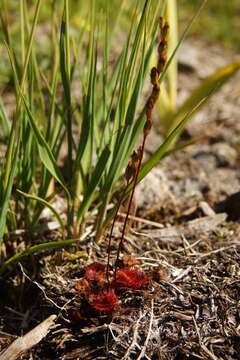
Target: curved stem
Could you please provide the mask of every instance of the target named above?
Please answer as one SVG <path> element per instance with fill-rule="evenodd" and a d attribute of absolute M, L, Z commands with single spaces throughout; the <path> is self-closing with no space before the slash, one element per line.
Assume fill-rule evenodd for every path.
<path fill-rule="evenodd" d="M 129 185 L 129 181 L 127 181 L 127 185 L 126 186 L 122 192 L 120 199 L 119 199 L 115 214 L 113 219 L 110 232 L 108 236 L 109 241 L 108 242 L 107 255 L 108 255 L 107 259 L 107 263 L 106 274 L 108 284 L 110 283 L 109 278 L 110 257 L 111 251 L 111 247 L 113 231 L 117 217 L 119 210 L 125 195 L 127 189 Z"/>
<path fill-rule="evenodd" d="M 9 265 L 20 260 L 20 259 L 24 257 L 38 252 L 41 251 L 53 249 L 67 247 L 65 246 L 70 246 L 74 243 L 79 242 L 79 237 L 75 239 L 66 240 L 60 241 L 53 241 L 46 243 L 35 245 L 13 256 L 7 260 L 1 265 L 0 270 L 0 276 L 4 272 Z M 86 257 L 86 253 L 82 252 L 82 256 Z"/>
<path fill-rule="evenodd" d="M 147 136 L 148 135 L 144 135 L 141 147 L 141 150 L 140 157 L 136 174 L 134 180 L 133 188 L 131 193 L 130 198 L 128 205 L 126 216 L 125 218 L 121 236 L 117 253 L 116 261 L 115 262 L 114 281 L 115 283 L 116 281 L 116 276 L 118 265 L 120 253 L 122 246 L 126 229 L 127 224 L 130 212 L 134 194 L 137 183 L 138 177 L 140 170 L 142 162 L 144 149 Z"/>

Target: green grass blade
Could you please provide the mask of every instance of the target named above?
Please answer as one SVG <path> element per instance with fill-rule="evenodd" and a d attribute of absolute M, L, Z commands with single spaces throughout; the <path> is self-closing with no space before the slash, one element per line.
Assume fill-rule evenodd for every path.
<path fill-rule="evenodd" d="M 181 120 L 184 114 L 191 111 L 204 97 L 210 99 L 212 95 L 222 87 L 240 68 L 240 61 L 236 61 L 220 69 L 201 82 L 201 83 L 190 95 L 179 109 L 173 114 L 169 114 L 167 120 L 170 126 L 169 131 L 171 131 Z M 202 106 L 207 102 L 203 101 Z M 192 112 L 192 116 L 196 110 Z M 196 108 L 199 110 L 199 107 Z"/>
<path fill-rule="evenodd" d="M 27 74 L 28 66 L 31 54 L 33 43 L 33 39 L 38 19 L 41 4 L 41 0 L 37 1 L 36 9 L 34 14 L 33 23 L 30 34 L 23 70 L 21 79 L 19 87 L 18 75 L 16 67 L 16 63 L 15 61 L 13 52 L 9 45 L 11 41 L 7 38 L 5 43 L 9 56 L 13 72 L 15 82 L 15 86 L 17 95 L 17 103 L 15 116 L 14 116 L 11 129 L 8 145 L 6 156 L 5 170 L 4 175 L 4 190 L 8 185 L 8 180 L 11 170 L 11 166 L 12 160 L 14 156 L 15 148 L 14 144 L 16 140 L 20 135 L 20 128 L 21 110 L 20 112 L 21 104 L 21 96 L 19 95 L 19 91 L 23 91 L 24 86 Z"/>
<path fill-rule="evenodd" d="M 207 138 L 204 136 L 198 136 L 189 140 L 180 142 L 175 145 L 175 146 L 170 148 L 170 150 L 167 150 L 163 156 L 162 158 L 164 158 L 173 154 L 185 148 L 195 144 Z"/>
<path fill-rule="evenodd" d="M 4 108 L 4 105 L 1 98 L 0 99 L 0 124 L 2 128 L 4 138 L 8 138 L 8 137 L 10 133 L 10 123 Z"/>
<path fill-rule="evenodd" d="M 66 125 L 67 133 L 68 155 L 68 165 L 69 177 L 72 182 L 73 172 L 73 149 L 72 126 L 72 118 L 71 101 L 70 78 L 70 61 L 69 38 L 69 25 L 68 0 L 64 0 L 64 10 L 61 27 L 60 34 L 60 67 L 64 92 L 64 98 L 66 113 Z"/>
<path fill-rule="evenodd" d="M 33 116 L 25 99 L 23 95 L 22 96 L 24 103 L 28 116 L 29 121 L 34 134 L 35 139 L 37 143 L 39 154 L 41 160 L 44 165 L 52 175 L 59 183 L 67 194 L 68 198 L 71 198 L 70 193 L 64 182 L 63 178 L 58 168 L 52 152 L 48 144 L 43 136 L 39 130 Z"/>
<path fill-rule="evenodd" d="M 80 207 L 78 212 L 77 219 L 79 225 L 82 219 L 82 218 L 90 206 L 93 195 L 104 173 L 106 165 L 110 155 L 110 152 L 109 147 L 105 147 L 98 161 L 92 174 L 91 180 L 86 190 L 86 192 L 84 196 L 83 201 Z"/>
<path fill-rule="evenodd" d="M 5 187 L 4 192 L 2 188 L 2 191 L 0 199 L 1 200 L 0 205 L 0 245 L 5 231 L 6 220 L 9 202 L 10 197 L 15 174 L 17 166 L 18 155 L 19 151 L 19 141 L 18 141 L 13 158 L 9 175 L 6 188 Z M 1 189 L 2 187 L 2 183 L 1 185 Z"/>
<path fill-rule="evenodd" d="M 177 0 L 168 0 L 167 3 L 166 14 L 166 18 L 169 24 L 168 48 L 167 50 L 170 55 L 175 51 L 173 50 L 177 47 L 178 41 L 178 27 L 177 4 Z M 177 76 L 177 60 L 176 56 L 175 56 L 172 61 L 170 67 L 169 65 L 167 76 L 169 100 L 171 105 L 171 108 L 174 109 L 176 104 L 177 92 L 177 83 L 178 85 Z"/>
<path fill-rule="evenodd" d="M 28 194 L 18 189 L 17 188 L 17 192 L 27 198 L 30 199 L 34 200 L 38 202 L 45 207 L 49 208 L 49 209 L 55 217 L 60 226 L 61 229 L 63 234 L 65 229 L 63 221 L 62 221 L 60 216 L 58 213 L 50 203 L 44 199 L 41 198 L 35 195 Z"/>
<path fill-rule="evenodd" d="M 154 38 L 152 38 L 147 52 L 145 51 L 146 45 L 146 29 L 149 24 L 145 22 L 146 20 L 147 12 L 149 1 L 145 1 L 144 6 L 144 10 L 137 28 L 135 39 L 136 43 L 133 48 L 130 57 L 133 62 L 138 55 L 141 60 L 137 73 L 132 64 L 125 64 L 126 67 L 124 77 L 121 86 L 126 89 L 121 95 L 121 99 L 118 106 L 120 110 L 116 116 L 119 115 L 119 120 L 117 119 L 112 131 L 117 130 L 112 137 L 112 141 L 111 145 L 113 149 L 112 161 L 111 162 L 104 187 L 104 191 L 109 192 L 112 185 L 119 177 L 134 147 L 142 129 L 143 121 L 143 116 L 140 115 L 136 122 L 135 117 L 139 96 L 142 89 L 144 79 L 148 70 L 148 65 L 153 48 L 154 42 Z M 132 78 L 129 85 L 128 83 L 130 73 Z M 118 129 L 116 129 L 116 124 L 118 125 Z M 132 72 L 133 72 L 135 77 L 133 77 Z"/>
<path fill-rule="evenodd" d="M 175 129 L 169 134 L 165 140 L 152 156 L 144 163 L 140 171 L 138 178 L 138 183 L 151 171 L 153 167 L 157 165 L 157 164 L 167 153 L 169 149 L 169 148 L 174 141 L 174 140 L 182 130 L 185 126 L 188 121 L 191 117 L 192 113 L 196 111 L 207 99 L 208 98 L 205 98 L 189 113 L 185 115 L 185 116 Z M 111 220 L 114 215 L 116 210 L 116 205 L 108 214 L 103 224 L 103 228 L 105 228 Z M 126 191 L 126 197 L 132 189 L 133 185 L 132 183 L 131 185 L 129 185 Z"/>
<path fill-rule="evenodd" d="M 176 54 L 180 46 L 184 40 L 190 29 L 202 10 L 207 0 L 203 0 L 201 4 L 198 9 L 189 22 L 180 37 L 174 49 L 174 45 L 173 40 L 169 39 L 171 51 L 170 56 L 166 64 L 164 71 L 160 77 L 160 82 L 163 83 L 163 80 L 168 80 L 166 88 L 169 88 L 169 91 L 163 91 L 160 95 L 159 99 L 156 104 L 156 108 L 161 118 L 161 127 L 164 133 L 166 134 L 169 128 L 169 121 L 167 117 L 174 109 L 175 104 L 174 102 L 176 94 L 177 81 L 176 66 Z M 167 10 L 170 10 L 171 4 L 167 2 L 166 5 Z M 175 27 L 174 22 L 175 21 L 171 21 L 173 27 Z M 177 10 L 172 8 L 173 13 Z M 173 4 L 174 8 L 176 4 Z M 171 2 L 175 0 L 170 0 Z M 171 34 L 171 28 L 170 31 Z"/>
<path fill-rule="evenodd" d="M 169 67 L 174 59 L 179 48 L 185 38 L 191 27 L 199 15 L 205 5 L 207 1 L 208 0 L 203 0 L 198 10 L 194 15 L 181 35 L 177 45 L 174 50 L 166 64 L 164 71 L 161 76 L 159 81 L 163 81 L 166 75 L 166 73 Z"/>
<path fill-rule="evenodd" d="M 89 61 L 88 75 L 87 90 L 83 97 L 83 102 L 82 106 L 83 108 L 80 141 L 79 141 L 75 163 L 74 171 L 80 171 L 82 178 L 82 187 L 86 186 L 86 179 L 88 178 L 92 164 L 94 141 L 94 139 L 97 147 L 99 144 L 99 130 L 97 126 L 97 119 L 95 115 L 95 100 L 97 88 L 96 86 L 97 70 L 96 68 L 97 64 L 97 50 L 95 36 L 95 31 L 93 13 L 92 15 L 93 32 L 91 35 L 89 41 L 89 47 L 88 51 Z M 84 190 L 79 187 L 78 191 Z"/>
<path fill-rule="evenodd" d="M 165 155 L 171 145 L 183 129 L 193 114 L 195 112 L 207 101 L 207 97 L 205 97 L 189 112 L 185 115 L 175 128 L 174 128 L 161 145 L 157 150 L 143 165 L 138 178 L 138 182 L 140 182 L 152 169 Z"/>
<path fill-rule="evenodd" d="M 23 258 L 23 257 L 28 256 L 41 251 L 48 251 L 52 249 L 64 248 L 65 247 L 73 245 L 75 243 L 79 242 L 79 238 L 75 239 L 74 239 L 59 241 L 53 241 L 41 244 L 35 245 L 15 255 L 7 260 L 1 265 L 0 270 L 0 275 L 2 275 L 6 270 L 8 266 L 17 262 Z M 82 254 L 83 257 L 87 257 L 87 255 L 84 251 Z"/>

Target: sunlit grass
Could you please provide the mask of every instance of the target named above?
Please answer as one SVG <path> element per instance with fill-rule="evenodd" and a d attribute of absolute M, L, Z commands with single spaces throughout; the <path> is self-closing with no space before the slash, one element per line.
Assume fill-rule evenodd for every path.
<path fill-rule="evenodd" d="M 62 239 L 80 236 L 81 230 L 93 209 L 96 213 L 94 227 L 98 238 L 114 215 L 119 191 L 124 187 L 123 174 L 130 158 L 140 139 L 146 119 L 146 112 L 148 95 L 143 95 L 144 84 L 149 84 L 148 91 L 151 85 L 149 74 L 154 53 L 160 55 L 157 49 L 159 16 L 165 15 L 175 35 L 169 43 L 168 60 L 159 79 L 160 88 L 165 89 L 158 105 L 164 139 L 154 154 L 139 169 L 135 184 L 144 178 L 163 157 L 186 146 L 178 143 L 176 148 L 171 148 L 191 116 L 205 103 L 209 96 L 238 70 L 240 63 L 231 64 L 205 80 L 190 96 L 180 108 L 174 108 L 177 92 L 177 64 L 174 57 L 190 26 L 198 16 L 198 11 L 192 13 L 191 19 L 178 39 L 176 1 L 167 2 L 156 0 L 123 1 L 117 6 L 117 0 L 110 2 L 92 0 L 88 3 L 65 0 L 48 4 L 41 0 L 29 4 L 26 0 L 20 0 L 18 4 L 5 1 L 1 2 L 1 23 L 0 36 L 4 67 L 0 65 L 0 118 L 1 140 L 4 145 L 3 161 L 0 171 L 0 245 L 15 230 L 20 226 L 33 231 L 40 220 L 43 209 L 47 207 L 60 226 Z M 57 195 L 65 200 L 67 220 L 51 204 Z M 13 109 L 10 113 L 5 100 L 10 94 Z M 168 112 L 161 113 L 163 101 L 169 101 Z M 125 197 L 131 192 L 133 184 L 126 187 Z M 63 160 L 65 154 L 65 174 L 60 166 Z M 108 212 L 109 204 L 116 205 Z M 155 55 L 154 65 L 160 61 Z M 30 241 L 26 246 L 34 245 Z"/>
<path fill-rule="evenodd" d="M 239 20 L 240 8 L 240 4 L 239 0 L 224 1 L 214 0 L 208 0 L 204 9 L 190 31 L 190 34 L 194 34 L 204 38 L 206 41 L 217 42 L 229 49 L 240 49 L 240 24 Z M 202 1 L 198 0 L 191 1 L 187 0 L 178 0 L 179 10 L 179 16 L 181 27 L 189 21 L 189 16 L 197 10 Z"/>

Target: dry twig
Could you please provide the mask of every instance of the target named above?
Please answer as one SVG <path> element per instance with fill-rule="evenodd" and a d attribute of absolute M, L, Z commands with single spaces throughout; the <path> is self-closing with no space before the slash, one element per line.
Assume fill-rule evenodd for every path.
<path fill-rule="evenodd" d="M 22 337 L 17 338 L 7 349 L 0 353 L 0 360 L 13 360 L 17 359 L 20 355 L 30 349 L 35 345 L 41 341 L 49 332 L 53 326 L 55 321 L 57 317 L 56 315 L 51 315 L 37 326 Z"/>

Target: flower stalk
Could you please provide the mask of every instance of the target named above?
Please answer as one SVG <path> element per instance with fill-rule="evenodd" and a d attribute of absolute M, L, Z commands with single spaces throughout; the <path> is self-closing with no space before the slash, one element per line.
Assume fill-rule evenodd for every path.
<path fill-rule="evenodd" d="M 146 103 L 145 108 L 146 121 L 144 126 L 142 143 L 141 144 L 136 151 L 134 151 L 128 164 L 125 173 L 126 185 L 119 200 L 114 218 L 110 229 L 108 247 L 108 255 L 106 275 L 109 282 L 109 270 L 110 262 L 111 244 L 114 226 L 116 221 L 119 209 L 126 194 L 127 189 L 130 184 L 133 183 L 132 191 L 131 191 L 126 214 L 120 239 L 115 263 L 114 278 L 116 284 L 117 271 L 119 263 L 120 252 L 121 252 L 129 216 L 136 187 L 137 184 L 143 158 L 144 150 L 147 138 L 150 133 L 153 124 L 152 115 L 153 109 L 159 96 L 160 90 L 160 76 L 164 69 L 166 62 L 167 37 L 169 28 L 168 23 L 160 16 L 159 25 L 160 39 L 158 47 L 158 59 L 157 66 L 151 69 L 150 77 L 152 86 L 152 91 Z"/>

